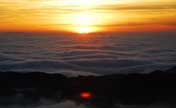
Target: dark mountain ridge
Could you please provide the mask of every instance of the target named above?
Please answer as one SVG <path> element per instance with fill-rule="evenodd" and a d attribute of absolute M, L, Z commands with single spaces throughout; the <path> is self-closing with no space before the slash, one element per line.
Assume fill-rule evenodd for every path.
<path fill-rule="evenodd" d="M 124 74 L 109 75 L 103 76 L 89 76 L 69 77 L 59 74 L 50 74 L 39 72 L 19 73 L 21 72 L 0 72 L 0 105 L 21 104 L 34 104 L 39 102 L 41 98 L 48 99 L 58 102 L 65 100 L 72 100 L 78 103 L 88 103 L 92 105 L 97 106 L 104 108 L 115 105 L 117 103 L 130 104 L 148 104 L 156 102 L 164 102 L 170 104 L 175 104 L 176 96 L 176 67 L 163 71 L 159 70 L 152 72 L 148 74 L 140 74 L 136 73 L 124 75 Z M 89 99 L 82 99 L 79 94 L 85 91 L 90 92 L 93 96 Z M 14 100 L 16 96 L 19 96 L 20 94 L 21 100 Z"/>

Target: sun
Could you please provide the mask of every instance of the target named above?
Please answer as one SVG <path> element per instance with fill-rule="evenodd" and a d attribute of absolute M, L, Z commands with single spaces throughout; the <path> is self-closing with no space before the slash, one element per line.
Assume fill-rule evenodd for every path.
<path fill-rule="evenodd" d="M 82 34 L 92 33 L 93 31 L 91 27 L 77 27 L 79 28 L 75 28 L 75 32 Z"/>
<path fill-rule="evenodd" d="M 61 20 L 63 25 L 62 29 L 65 31 L 76 33 L 83 34 L 90 33 L 99 32 L 100 29 L 103 30 L 99 27 L 101 27 L 102 21 L 103 18 L 99 16 L 101 15 L 99 14 L 98 14 L 92 10 L 91 9 L 83 8 L 77 8 L 79 9 L 72 11 L 74 12 L 65 13 L 67 14 L 63 15 L 59 21 L 60 22 Z M 87 4 L 92 4 L 90 3 L 93 1 L 78 0 L 74 0 L 76 1 L 71 1 L 73 2 L 83 4 L 87 2 L 91 2 Z"/>
<path fill-rule="evenodd" d="M 80 33 L 82 34 L 87 33 L 91 33 L 95 31 L 96 31 L 95 25 L 96 21 L 96 19 L 95 15 L 94 15 L 90 13 L 87 12 L 83 13 L 79 13 L 72 15 L 71 19 L 72 18 L 70 21 L 71 21 L 71 25 L 73 25 L 72 30 L 74 32 Z"/>

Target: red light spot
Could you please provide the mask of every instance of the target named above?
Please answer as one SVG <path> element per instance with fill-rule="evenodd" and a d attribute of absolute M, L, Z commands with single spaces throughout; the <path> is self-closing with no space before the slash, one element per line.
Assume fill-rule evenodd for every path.
<path fill-rule="evenodd" d="M 80 92 L 80 97 L 84 99 L 90 99 L 92 96 L 93 95 L 89 92 L 82 92 L 81 94 Z"/>

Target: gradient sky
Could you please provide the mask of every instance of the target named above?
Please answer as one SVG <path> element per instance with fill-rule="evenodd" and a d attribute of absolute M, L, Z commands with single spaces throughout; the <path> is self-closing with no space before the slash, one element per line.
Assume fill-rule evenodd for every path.
<path fill-rule="evenodd" d="M 176 30 L 176 0 L 117 0 L 0 0 L 0 31 L 48 31 L 52 30 L 57 31 L 83 32 L 106 31 L 163 31 L 172 30 L 170 31 Z"/>

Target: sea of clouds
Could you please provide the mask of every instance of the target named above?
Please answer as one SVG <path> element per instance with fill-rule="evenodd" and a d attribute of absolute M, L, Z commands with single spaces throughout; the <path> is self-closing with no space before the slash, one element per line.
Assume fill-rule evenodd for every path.
<path fill-rule="evenodd" d="M 133 33 L 125 34 L 121 33 L 103 34 L 81 35 L 65 34 L 59 34 L 37 33 L 0 33 L 0 71 L 20 71 L 24 72 L 35 71 L 47 72 L 56 73 L 61 73 L 69 76 L 86 75 L 102 75 L 120 73 L 137 73 L 150 72 L 154 70 L 170 68 L 176 64 L 176 44 L 175 46 L 176 38 L 176 33 L 172 33 Z"/>

